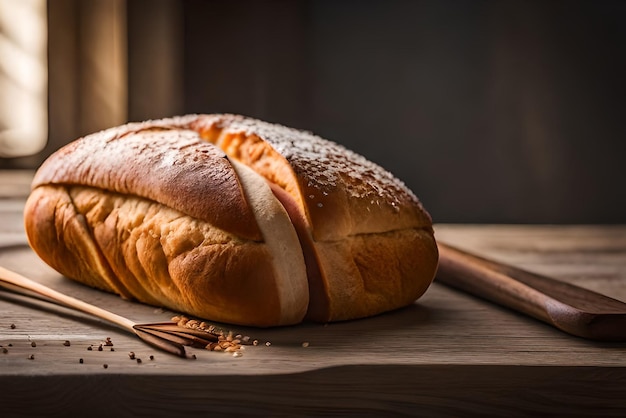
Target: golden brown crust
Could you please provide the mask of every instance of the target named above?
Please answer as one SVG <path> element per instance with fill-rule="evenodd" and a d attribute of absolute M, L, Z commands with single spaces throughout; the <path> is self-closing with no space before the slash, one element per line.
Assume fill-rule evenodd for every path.
<path fill-rule="evenodd" d="M 431 227 L 432 220 L 415 195 L 398 179 L 386 170 L 361 156 L 334 142 L 325 140 L 310 133 L 235 115 L 199 115 L 195 121 L 187 120 L 188 125 L 199 131 L 203 137 L 218 144 L 231 158 L 235 158 L 250 166 L 269 180 L 285 189 L 301 206 L 311 224 L 314 238 L 322 241 L 338 239 L 354 234 L 384 232 L 397 229 Z"/>
<path fill-rule="evenodd" d="M 90 286 L 117 293 L 124 297 L 129 297 L 128 293 L 124 292 L 119 280 L 107 264 L 101 251 L 90 238 L 91 232 L 84 216 L 77 211 L 66 189 L 62 187 L 43 186 L 33 190 L 28 199 L 24 210 L 25 228 L 30 245 L 45 262 L 58 271 L 71 278 L 76 278 L 80 277 L 80 281 Z"/>
<path fill-rule="evenodd" d="M 386 170 L 361 156 L 335 143 L 301 131 L 235 115 L 201 115 L 189 123 L 205 138 L 217 144 L 231 157 L 243 162 L 286 191 L 296 205 L 291 203 L 283 194 L 277 193 L 287 208 L 297 206 L 304 217 L 304 225 L 296 226 L 307 262 L 310 304 L 306 318 L 322 322 L 358 318 L 406 306 L 422 295 L 434 278 L 438 256 L 432 228 L 432 220 L 415 195 L 399 180 Z M 291 216 L 295 223 L 300 217 L 291 209 Z"/>
<path fill-rule="evenodd" d="M 262 237 L 250 208 L 245 199 L 238 179 L 224 153 L 213 145 L 201 140 L 196 132 L 155 122 L 151 123 L 133 124 L 96 133 L 76 141 L 59 150 L 43 163 L 33 180 L 33 188 L 46 184 L 83 185 L 124 194 L 143 197 L 160 203 L 245 238 L 261 241 Z"/>
<path fill-rule="evenodd" d="M 410 305 L 424 293 L 432 282 L 437 268 L 438 254 L 432 233 L 423 229 L 406 229 L 384 233 L 355 235 L 339 241 L 316 242 L 316 251 L 329 294 L 327 298 L 329 306 L 327 311 L 311 309 L 306 317 L 311 320 L 322 322 L 345 320 L 370 316 Z"/>
<path fill-rule="evenodd" d="M 286 294 L 273 261 L 276 250 L 269 250 L 230 160 L 241 162 L 267 179 L 290 216 L 298 235 L 308 274 L 308 320 L 333 321 L 365 317 L 408 305 L 423 294 L 434 278 L 438 256 L 430 217 L 414 194 L 389 172 L 337 144 L 300 131 L 234 115 L 193 115 L 126 125 L 86 137 L 57 152 L 38 170 L 25 214 L 30 243 L 46 262 L 67 276 L 120 295 L 213 320 L 248 325 L 271 326 L 285 323 L 281 305 Z"/>
<path fill-rule="evenodd" d="M 31 195 L 26 206 L 26 228 L 31 245 L 46 262 L 61 273 L 91 286 L 119 294 L 126 298 L 172 309 L 221 322 L 259 326 L 273 326 L 282 322 L 278 292 L 275 286 L 273 266 L 265 244 L 241 239 L 158 203 L 137 197 L 107 192 L 92 188 L 78 187 L 67 188 L 55 185 L 38 187 Z"/>

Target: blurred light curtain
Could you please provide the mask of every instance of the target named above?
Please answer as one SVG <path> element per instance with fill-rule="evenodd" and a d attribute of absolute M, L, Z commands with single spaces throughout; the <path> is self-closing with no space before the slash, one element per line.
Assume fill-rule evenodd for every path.
<path fill-rule="evenodd" d="M 44 157 L 65 143 L 82 135 L 126 122 L 128 116 L 127 47 L 126 0 L 0 0 L 0 163 L 3 168 L 7 161 L 23 161 L 19 157 L 36 156 L 13 165 L 33 167 Z"/>
<path fill-rule="evenodd" d="M 47 35 L 46 0 L 0 0 L 0 157 L 12 157 L 28 155 L 38 152 L 45 146 L 47 139 Z"/>

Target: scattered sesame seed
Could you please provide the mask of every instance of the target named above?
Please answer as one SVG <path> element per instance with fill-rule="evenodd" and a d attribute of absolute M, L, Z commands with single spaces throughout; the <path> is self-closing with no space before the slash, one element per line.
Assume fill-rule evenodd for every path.
<path fill-rule="evenodd" d="M 302 344 L 302 348 L 303 346 L 304 348 L 309 347 L 309 342 L 303 342 Z"/>
<path fill-rule="evenodd" d="M 240 357 L 244 354 L 239 351 L 236 351 L 232 353 L 233 357 Z"/>
<path fill-rule="evenodd" d="M 264 344 L 268 347 L 271 346 L 271 342 L 267 341 L 269 342 L 267 342 Z"/>
<path fill-rule="evenodd" d="M 65 346 L 70 346 L 71 344 L 69 340 L 65 340 L 63 344 Z"/>

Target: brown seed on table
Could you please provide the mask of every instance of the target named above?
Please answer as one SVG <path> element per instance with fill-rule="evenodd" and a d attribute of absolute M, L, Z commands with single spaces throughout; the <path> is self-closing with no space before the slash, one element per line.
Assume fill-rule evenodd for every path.
<path fill-rule="evenodd" d="M 34 354 L 31 354 L 28 358 L 28 359 L 33 360 L 34 360 L 35 357 Z"/>
<path fill-rule="evenodd" d="M 16 327 L 16 325 L 15 324 L 11 324 L 10 327 L 11 329 L 15 329 Z"/>
<path fill-rule="evenodd" d="M 65 340 L 63 344 L 65 346 L 70 346 L 70 342 L 69 340 Z"/>
<path fill-rule="evenodd" d="M 154 360 L 154 356 L 152 355 L 150 355 L 149 358 L 150 360 Z"/>
<path fill-rule="evenodd" d="M 142 363 L 142 362 L 141 358 L 137 358 L 136 361 L 138 364 Z"/>
<path fill-rule="evenodd" d="M 103 351 L 103 347 L 101 343 L 98 348 L 98 351 Z"/>
<path fill-rule="evenodd" d="M 103 364 L 103 368 L 107 369 L 108 368 L 108 364 Z"/>
<path fill-rule="evenodd" d="M 135 353 L 131 351 L 130 353 L 129 351 L 129 355 L 130 359 L 135 359 Z"/>
<path fill-rule="evenodd" d="M 31 347 L 36 347 L 36 342 L 32 341 L 34 342 L 31 342 Z"/>
<path fill-rule="evenodd" d="M 79 361 L 80 364 L 83 364 L 84 362 L 83 358 L 80 358 Z"/>
<path fill-rule="evenodd" d="M 92 346 L 88 346 L 87 349 L 88 351 L 92 351 L 93 350 Z"/>
<path fill-rule="evenodd" d="M 112 347 L 111 346 L 110 351 L 114 351 L 116 350 Z"/>
<path fill-rule="evenodd" d="M 3 347 L 2 350 L 3 353 L 6 354 L 8 353 L 8 349 L 5 347 Z"/>

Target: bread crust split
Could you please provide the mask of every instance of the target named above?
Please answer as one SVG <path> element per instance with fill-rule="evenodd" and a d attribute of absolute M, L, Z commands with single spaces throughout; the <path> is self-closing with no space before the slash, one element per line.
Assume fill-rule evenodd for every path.
<path fill-rule="evenodd" d="M 80 138 L 49 157 L 37 171 L 25 210 L 25 227 L 31 246 L 43 260 L 65 276 L 127 298 L 220 322 L 264 327 L 295 324 L 305 320 L 324 322 L 366 317 L 409 305 L 425 292 L 434 278 L 438 256 L 430 217 L 414 194 L 400 181 L 384 169 L 337 144 L 304 132 L 236 115 L 191 115 L 124 125 Z"/>

